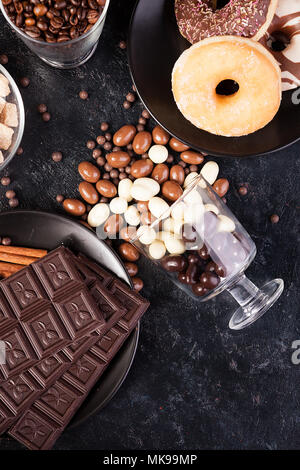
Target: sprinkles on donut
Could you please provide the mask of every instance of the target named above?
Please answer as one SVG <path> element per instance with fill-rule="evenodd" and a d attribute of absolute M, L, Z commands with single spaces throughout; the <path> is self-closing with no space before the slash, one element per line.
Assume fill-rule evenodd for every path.
<path fill-rule="evenodd" d="M 222 36 L 226 35 L 247 37 L 257 41 L 264 36 L 274 16 L 277 6 L 278 0 L 231 0 L 227 2 L 220 0 L 175 0 L 175 14 L 180 32 L 189 42 L 193 44 L 212 36 Z"/>

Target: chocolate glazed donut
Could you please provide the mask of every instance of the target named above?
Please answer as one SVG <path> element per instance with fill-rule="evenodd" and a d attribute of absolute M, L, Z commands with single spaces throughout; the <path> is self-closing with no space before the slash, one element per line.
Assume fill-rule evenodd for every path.
<path fill-rule="evenodd" d="M 282 84 L 282 90 L 284 91 L 296 88 L 300 86 L 300 0 L 279 0 L 278 6 L 272 22 L 267 32 L 260 42 L 270 51 L 279 63 L 281 68 Z"/>
<path fill-rule="evenodd" d="M 230 0 L 226 2 L 226 0 L 175 0 L 175 13 L 180 33 L 192 44 L 196 43 L 203 39 L 213 36 L 221 36 L 225 35 L 240 36 L 253 39 L 257 41 L 263 37 L 271 23 L 277 7 L 278 0 Z"/>

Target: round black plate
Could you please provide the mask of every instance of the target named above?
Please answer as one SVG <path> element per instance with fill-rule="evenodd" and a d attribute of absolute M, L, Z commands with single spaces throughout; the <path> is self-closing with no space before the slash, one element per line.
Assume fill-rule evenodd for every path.
<path fill-rule="evenodd" d="M 215 156 L 230 156 L 239 157 L 265 154 L 285 147 L 293 143 L 300 138 L 300 104 L 296 105 L 292 103 L 292 91 L 284 92 L 280 110 L 271 123 L 263 129 L 245 137 L 232 138 L 217 136 L 198 129 L 185 119 L 176 106 L 171 89 L 171 75 L 174 64 L 183 51 L 191 45 L 180 35 L 177 25 L 174 12 L 174 0 L 139 0 L 134 11 L 130 28 L 128 53 L 132 77 L 138 92 L 145 105 L 156 121 L 170 133 L 191 147 Z"/>
<path fill-rule="evenodd" d="M 81 252 L 105 266 L 130 285 L 131 281 L 121 261 L 113 251 L 90 230 L 77 222 L 68 218 L 49 213 L 32 211 L 15 211 L 0 214 L 0 231 L 2 235 L 11 237 L 15 245 L 46 249 L 50 251 L 62 243 L 76 252 Z M 128 339 L 76 414 L 69 426 L 74 427 L 91 415 L 105 406 L 115 394 L 125 379 L 134 358 L 137 346 L 139 334 L 139 325 Z"/>

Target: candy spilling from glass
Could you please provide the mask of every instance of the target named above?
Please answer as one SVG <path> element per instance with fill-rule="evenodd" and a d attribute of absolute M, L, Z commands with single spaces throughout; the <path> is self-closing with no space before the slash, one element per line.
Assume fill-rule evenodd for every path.
<path fill-rule="evenodd" d="M 160 203 L 161 199 L 155 196 L 148 202 L 150 211 L 156 216 L 156 220 L 150 225 L 141 226 L 135 237 L 129 241 L 156 264 L 163 268 L 175 283 L 188 294 L 201 301 L 208 300 L 225 290 L 229 291 L 240 305 L 231 318 L 229 325 L 230 329 L 238 330 L 250 325 L 260 317 L 272 306 L 282 293 L 284 286 L 283 280 L 275 279 L 269 282 L 259 289 L 245 276 L 244 272 L 253 260 L 256 254 L 256 246 L 248 234 L 235 217 L 203 177 L 199 176 L 192 181 L 183 194 L 172 206 L 168 207 Z"/>

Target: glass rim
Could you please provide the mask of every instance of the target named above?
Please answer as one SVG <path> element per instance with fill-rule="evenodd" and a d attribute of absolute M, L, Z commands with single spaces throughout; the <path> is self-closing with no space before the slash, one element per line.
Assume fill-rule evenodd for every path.
<path fill-rule="evenodd" d="M 106 15 L 110 2 L 110 0 L 106 0 L 106 2 L 102 12 L 99 18 L 90 30 L 83 34 L 77 38 L 66 41 L 60 43 L 54 42 L 56 43 L 49 43 L 46 41 L 41 41 L 37 39 L 30 37 L 14 24 L 8 16 L 5 10 L 2 0 L 0 0 L 0 5 L 1 11 L 4 17 L 12 29 L 23 38 L 35 44 L 39 45 L 43 44 L 49 47 L 53 47 L 54 46 L 59 47 L 68 44 L 75 44 L 81 40 L 86 38 L 90 36 L 98 24 L 102 22 Z"/>
<path fill-rule="evenodd" d="M 0 65 L 0 71 L 9 81 L 11 88 L 11 92 L 15 95 L 17 103 L 19 118 L 19 122 L 18 126 L 14 131 L 18 133 L 14 144 L 11 149 L 7 149 L 8 155 L 4 160 L 4 162 L 0 166 L 0 172 L 6 167 L 13 158 L 15 156 L 16 152 L 20 145 L 23 136 L 25 125 L 25 112 L 23 100 L 22 96 L 16 82 L 4 66 Z"/>

